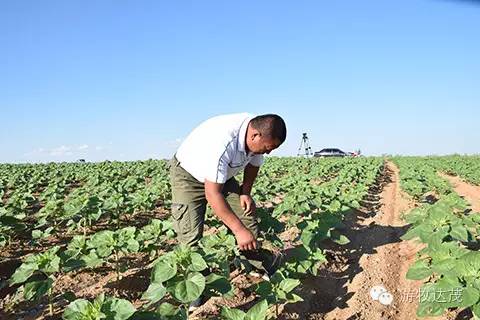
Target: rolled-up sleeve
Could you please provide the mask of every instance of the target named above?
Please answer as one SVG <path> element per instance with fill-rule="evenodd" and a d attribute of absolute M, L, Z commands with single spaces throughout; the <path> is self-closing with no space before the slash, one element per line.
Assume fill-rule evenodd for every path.
<path fill-rule="evenodd" d="M 259 167 L 264 163 L 264 156 L 262 155 L 256 155 L 252 157 L 252 158 L 249 162 L 252 166 Z"/>

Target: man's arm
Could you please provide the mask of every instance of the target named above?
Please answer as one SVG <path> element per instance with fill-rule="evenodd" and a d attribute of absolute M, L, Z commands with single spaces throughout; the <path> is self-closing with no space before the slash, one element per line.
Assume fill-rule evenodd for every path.
<path fill-rule="evenodd" d="M 248 163 L 244 170 L 244 176 L 243 183 L 241 189 L 240 202 L 245 214 L 249 215 L 250 214 L 255 214 L 256 210 L 256 206 L 254 201 L 251 195 L 251 191 L 259 170 L 259 167 L 249 164 Z"/>
<path fill-rule="evenodd" d="M 243 195 L 250 195 L 255 180 L 257 176 L 259 171 L 259 167 L 254 166 L 248 163 L 244 170 L 244 176 L 243 180 L 242 189 L 241 191 Z"/>
<path fill-rule="evenodd" d="M 252 250 L 257 249 L 257 243 L 253 234 L 245 227 L 241 221 L 233 211 L 225 200 L 222 193 L 223 184 L 216 183 L 206 180 L 205 181 L 205 193 L 207 201 L 211 206 L 214 212 L 222 221 L 235 235 L 240 250 Z"/>

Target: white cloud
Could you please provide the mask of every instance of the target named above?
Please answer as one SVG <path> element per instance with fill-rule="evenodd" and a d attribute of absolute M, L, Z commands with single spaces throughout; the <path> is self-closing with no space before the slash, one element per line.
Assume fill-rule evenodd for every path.
<path fill-rule="evenodd" d="M 72 147 L 63 145 L 62 146 L 49 150 L 48 155 L 53 156 L 60 156 L 71 155 L 72 153 Z"/>
<path fill-rule="evenodd" d="M 84 144 L 82 145 L 77 147 L 77 150 L 85 150 L 89 148 L 90 147 L 86 144 Z"/>
<path fill-rule="evenodd" d="M 24 156 L 30 156 L 35 155 L 42 154 L 46 152 L 46 149 L 41 147 L 36 149 L 35 149 L 29 152 L 24 153 Z"/>
<path fill-rule="evenodd" d="M 182 142 L 183 140 L 183 138 L 177 138 L 173 140 L 165 141 L 164 144 L 165 146 L 171 148 L 178 148 Z"/>
<path fill-rule="evenodd" d="M 87 155 L 92 148 L 87 144 L 83 144 L 79 145 L 62 145 L 58 147 L 50 148 L 39 147 L 31 151 L 24 154 L 24 156 L 31 157 L 51 157 L 58 158 L 74 156 L 83 157 Z M 96 145 L 94 149 L 96 151 L 101 151 L 105 149 L 103 146 Z"/>

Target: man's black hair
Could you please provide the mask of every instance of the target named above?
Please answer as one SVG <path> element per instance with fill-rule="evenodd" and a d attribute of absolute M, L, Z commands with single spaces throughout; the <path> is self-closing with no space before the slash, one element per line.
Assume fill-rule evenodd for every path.
<path fill-rule="evenodd" d="M 250 121 L 251 126 L 258 131 L 263 135 L 267 136 L 269 138 L 278 139 L 282 143 L 286 140 L 286 126 L 284 120 L 279 116 L 275 114 L 265 114 L 257 116 Z"/>

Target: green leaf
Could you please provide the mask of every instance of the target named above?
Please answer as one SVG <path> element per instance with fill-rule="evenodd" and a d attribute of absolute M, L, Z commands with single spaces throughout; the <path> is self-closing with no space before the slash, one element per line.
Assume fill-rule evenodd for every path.
<path fill-rule="evenodd" d="M 164 297 L 166 293 L 166 288 L 162 285 L 164 284 L 160 283 L 152 282 L 142 296 L 142 299 L 150 301 L 148 305 L 154 304 Z"/>
<path fill-rule="evenodd" d="M 246 313 L 245 320 L 264 320 L 266 317 L 266 313 L 268 309 L 268 304 L 266 300 L 262 300 L 254 306 Z"/>
<path fill-rule="evenodd" d="M 242 310 L 226 307 L 222 307 L 222 311 L 221 314 L 223 319 L 228 320 L 244 320 L 246 314 Z"/>
<path fill-rule="evenodd" d="M 468 232 L 464 225 L 462 224 L 454 224 L 456 225 L 452 225 L 451 228 L 450 235 L 455 239 L 457 239 L 464 242 L 468 241 Z"/>
<path fill-rule="evenodd" d="M 54 273 L 59 271 L 60 267 L 60 257 L 55 255 L 48 255 L 50 256 L 45 256 L 45 259 L 40 262 L 39 265 L 39 270 L 44 272 L 48 274 Z"/>
<path fill-rule="evenodd" d="M 38 265 L 35 263 L 30 263 L 32 262 L 28 263 L 24 263 L 18 268 L 17 268 L 15 272 L 10 279 L 10 284 L 12 285 L 22 283 L 26 281 L 30 276 L 32 276 L 35 271 L 38 270 Z"/>
<path fill-rule="evenodd" d="M 95 309 L 100 310 L 105 300 L 105 295 L 103 292 L 95 298 L 92 304 L 93 305 Z"/>
<path fill-rule="evenodd" d="M 299 296 L 295 294 L 290 294 L 287 301 L 288 303 L 292 303 L 301 302 L 305 300 Z"/>
<path fill-rule="evenodd" d="M 345 235 L 337 235 L 339 236 L 331 239 L 336 243 L 340 245 L 345 245 L 351 242 L 350 241 Z"/>
<path fill-rule="evenodd" d="M 407 232 L 402 236 L 401 235 L 400 239 L 405 240 L 410 240 L 418 237 L 424 234 L 430 234 L 431 232 L 431 228 L 427 228 L 429 227 L 423 224 L 422 224 L 417 226 L 409 228 Z"/>
<path fill-rule="evenodd" d="M 328 262 L 326 257 L 323 251 L 321 250 L 317 250 L 312 254 L 312 258 L 319 262 Z"/>
<path fill-rule="evenodd" d="M 37 229 L 38 230 L 33 230 L 32 233 L 32 238 L 35 239 L 39 239 L 43 236 L 43 232 L 42 231 Z"/>
<path fill-rule="evenodd" d="M 207 268 L 207 265 L 205 261 L 202 256 L 198 253 L 196 252 L 192 252 L 191 255 L 191 264 L 188 268 L 192 271 L 202 271 Z"/>
<path fill-rule="evenodd" d="M 279 285 L 279 288 L 285 292 L 285 293 L 289 293 L 290 292 L 296 287 L 300 284 L 300 280 L 287 278 L 287 279 L 282 280 Z"/>
<path fill-rule="evenodd" d="M 450 271 L 455 268 L 456 264 L 456 260 L 450 257 L 448 258 L 440 261 L 433 263 L 431 267 L 433 272 L 440 274 L 444 274 Z"/>
<path fill-rule="evenodd" d="M 37 300 L 41 297 L 51 288 L 53 283 L 53 279 L 49 278 L 48 279 L 39 281 L 35 281 L 29 282 L 24 285 L 24 298 L 27 300 Z"/>
<path fill-rule="evenodd" d="M 100 258 L 97 255 L 95 250 L 91 250 L 88 255 L 83 255 L 81 258 L 82 262 L 83 260 L 86 266 L 91 268 L 99 266 L 105 262 Z"/>
<path fill-rule="evenodd" d="M 449 292 L 448 288 L 455 283 L 450 283 L 450 281 L 446 281 L 440 282 L 435 283 L 428 283 L 423 285 L 420 290 L 419 302 L 419 306 L 417 310 L 417 314 L 419 317 L 428 316 L 437 316 L 442 315 L 445 310 L 449 307 Z"/>
<path fill-rule="evenodd" d="M 471 287 L 467 287 L 462 289 L 461 302 L 459 306 L 460 307 L 468 307 L 478 303 L 480 298 L 480 293 L 478 289 Z"/>
<path fill-rule="evenodd" d="M 440 316 L 444 313 L 445 309 L 443 306 L 434 303 L 428 302 L 421 302 L 418 307 L 416 313 L 418 317 L 435 316 Z"/>
<path fill-rule="evenodd" d="M 66 308 L 63 314 L 62 319 L 67 320 L 92 320 L 105 319 L 107 316 L 100 311 L 100 307 L 95 305 L 84 299 L 79 299 L 70 303 Z"/>
<path fill-rule="evenodd" d="M 63 314 L 62 318 L 66 320 L 77 320 L 90 319 L 86 317 L 87 309 L 88 309 L 90 304 L 87 300 L 83 299 L 79 299 L 70 303 L 66 308 Z"/>
<path fill-rule="evenodd" d="M 49 236 L 54 229 L 53 227 L 48 227 L 43 233 L 43 237 L 45 237 Z"/>
<path fill-rule="evenodd" d="M 172 259 L 164 258 L 158 261 L 155 265 L 152 274 L 152 282 L 161 283 L 166 281 L 172 278 L 176 275 L 177 271 L 177 267 L 175 263 Z"/>
<path fill-rule="evenodd" d="M 124 240 L 130 239 L 135 237 L 136 227 L 132 226 L 130 227 L 126 227 L 116 231 L 117 234 L 120 239 L 121 237 L 123 241 Z"/>
<path fill-rule="evenodd" d="M 110 256 L 113 250 L 115 243 L 114 232 L 110 230 L 104 230 L 97 233 L 93 235 L 91 239 L 87 241 L 88 248 L 95 249 L 99 257 L 106 257 Z"/>
<path fill-rule="evenodd" d="M 138 252 L 140 247 L 140 246 L 139 242 L 134 239 L 131 239 L 127 241 L 127 245 L 125 249 L 122 248 L 123 251 L 132 252 Z"/>
<path fill-rule="evenodd" d="M 476 304 L 472 307 L 472 311 L 475 317 L 480 318 L 480 302 Z"/>
<path fill-rule="evenodd" d="M 187 303 L 192 301 L 198 298 L 202 293 L 205 287 L 205 277 L 198 272 L 193 272 L 188 274 L 187 278 L 179 281 L 175 285 L 173 294 L 176 299 L 183 303 Z"/>
<path fill-rule="evenodd" d="M 172 316 L 176 315 L 179 311 L 178 307 L 175 306 L 167 302 L 164 302 L 158 307 L 156 311 L 161 315 L 164 316 Z"/>
<path fill-rule="evenodd" d="M 66 257 L 69 259 L 77 257 L 82 251 L 85 248 L 86 244 L 86 238 L 82 235 L 77 235 L 72 238 L 67 247 L 67 250 L 64 252 Z"/>
<path fill-rule="evenodd" d="M 132 304 L 127 300 L 110 297 L 104 301 L 101 310 L 106 316 L 106 320 L 126 320 L 130 318 L 130 316 L 134 314 L 136 310 Z"/>
<path fill-rule="evenodd" d="M 263 281 L 259 283 L 258 283 L 255 288 L 256 293 L 262 297 L 265 297 L 271 294 L 273 289 L 271 282 L 267 281 Z"/>
<path fill-rule="evenodd" d="M 426 260 L 418 260 L 410 267 L 406 275 L 406 278 L 412 280 L 421 280 L 433 274 L 433 272 L 429 266 Z"/>

